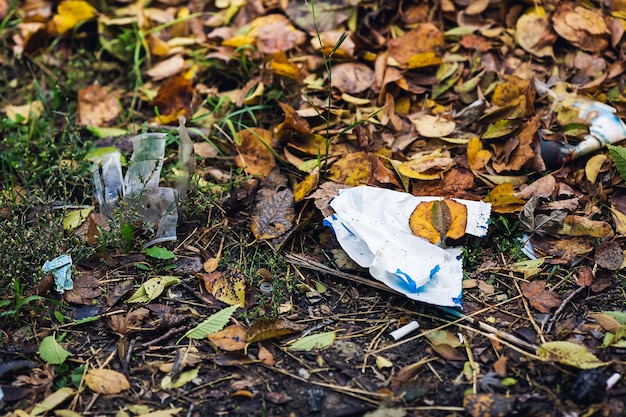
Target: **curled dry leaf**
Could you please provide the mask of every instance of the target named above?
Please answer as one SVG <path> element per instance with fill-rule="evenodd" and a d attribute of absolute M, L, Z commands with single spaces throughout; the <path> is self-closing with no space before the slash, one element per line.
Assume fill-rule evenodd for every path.
<path fill-rule="evenodd" d="M 332 87 L 339 89 L 342 92 L 350 94 L 357 94 L 366 90 L 371 87 L 375 80 L 374 71 L 366 65 L 361 63 L 343 63 L 332 67 Z"/>

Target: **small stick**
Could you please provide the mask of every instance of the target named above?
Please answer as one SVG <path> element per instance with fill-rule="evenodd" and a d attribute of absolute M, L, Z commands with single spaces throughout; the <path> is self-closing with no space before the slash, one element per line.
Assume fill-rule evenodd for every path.
<path fill-rule="evenodd" d="M 587 287 L 580 286 L 567 297 L 563 301 L 559 307 L 555 312 L 553 316 L 549 321 L 546 329 L 546 333 L 550 333 L 553 327 L 557 320 L 558 316 L 564 309 L 567 304 L 578 294 L 583 291 Z"/>

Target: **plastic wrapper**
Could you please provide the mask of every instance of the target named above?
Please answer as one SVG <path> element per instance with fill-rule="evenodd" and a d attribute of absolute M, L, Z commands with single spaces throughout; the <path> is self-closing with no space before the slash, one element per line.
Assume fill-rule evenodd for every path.
<path fill-rule="evenodd" d="M 182 118 L 180 129 L 184 152 L 182 164 L 184 176 L 180 179 L 176 189 L 165 187 L 159 187 L 161 170 L 163 166 L 167 134 L 163 133 L 146 133 L 132 137 L 133 151 L 126 174 L 122 177 L 121 154 L 116 150 L 103 154 L 94 162 L 93 173 L 96 195 L 102 213 L 110 217 L 117 206 L 121 198 L 142 217 L 144 223 L 151 228 L 156 229 L 153 239 L 146 243 L 146 247 L 162 242 L 176 240 L 176 227 L 178 218 L 177 205 L 180 190 L 187 192 L 189 181 L 195 167 L 195 161 L 193 153 L 193 147 Z"/>
<path fill-rule="evenodd" d="M 47 260 L 42 267 L 42 270 L 45 274 L 52 273 L 54 277 L 55 290 L 61 294 L 65 292 L 73 289 L 73 281 L 71 277 L 71 272 L 72 260 L 70 256 L 65 254 L 51 260 Z"/>
<path fill-rule="evenodd" d="M 453 247 L 443 248 L 413 234 L 409 226 L 409 217 L 417 205 L 421 202 L 441 199 L 437 197 L 415 197 L 410 194 L 366 186 L 340 190 L 330 203 L 335 213 L 325 219 L 324 223 L 332 228 L 341 246 L 352 259 L 362 267 L 367 268 L 372 276 L 394 290 L 403 294 L 412 299 L 442 306 L 461 306 L 463 271 L 461 257 L 461 247 Z M 492 205 L 487 203 L 455 199 L 467 207 L 467 220 L 466 233 L 481 237 L 486 234 Z"/>

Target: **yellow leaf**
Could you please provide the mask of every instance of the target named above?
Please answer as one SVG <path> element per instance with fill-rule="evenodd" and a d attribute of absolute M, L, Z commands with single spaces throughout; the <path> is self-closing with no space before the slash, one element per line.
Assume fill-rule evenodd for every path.
<path fill-rule="evenodd" d="M 389 368 L 393 367 L 393 363 L 389 360 L 381 356 L 376 356 L 376 366 L 380 369 Z"/>
<path fill-rule="evenodd" d="M 79 0 L 69 0 L 61 2 L 58 6 L 57 13 L 53 18 L 53 20 L 57 33 L 62 34 L 73 28 L 80 22 L 91 18 L 95 16 L 95 9 L 90 4 L 85 1 Z"/>
<path fill-rule="evenodd" d="M 341 183 L 352 186 L 363 185 L 368 183 L 372 175 L 372 171 L 371 164 L 365 152 L 357 152 L 347 154 L 333 164 L 329 171 L 329 179 Z"/>
<path fill-rule="evenodd" d="M 480 138 L 476 137 L 472 137 L 468 143 L 468 160 L 471 170 L 479 170 L 485 167 L 486 163 L 490 160 L 491 156 L 491 152 L 483 148 Z"/>
<path fill-rule="evenodd" d="M 415 235 L 426 239 L 433 244 L 437 244 L 442 240 L 442 236 L 454 239 L 458 239 L 465 234 L 467 219 L 467 207 L 460 203 L 450 200 L 441 200 L 438 202 L 423 202 L 417 205 L 409 219 L 409 224 L 410 228 Z M 437 212 L 442 212 L 449 213 L 449 219 L 441 220 L 439 217 L 443 216 Z M 448 210 L 437 210 L 437 205 L 441 205 L 443 202 Z M 442 225 L 446 225 L 445 230 L 437 230 L 442 229 Z"/>
<path fill-rule="evenodd" d="M 608 156 L 605 154 L 597 154 L 590 158 L 587 162 L 585 166 L 585 174 L 588 181 L 592 183 L 595 183 L 598 176 L 603 166 L 608 159 Z"/>
<path fill-rule="evenodd" d="M 208 335 L 208 339 L 219 348 L 226 351 L 234 351 L 243 350 L 247 344 L 246 329 L 240 325 L 231 325 L 226 327 L 222 330 Z"/>
<path fill-rule="evenodd" d="M 130 389 L 130 385 L 126 377 L 122 374 L 116 371 L 108 369 L 90 369 L 85 376 L 85 383 L 92 391 L 103 394 L 117 394 L 125 390 Z"/>
<path fill-rule="evenodd" d="M 35 100 L 27 104 L 19 106 L 7 105 L 3 109 L 6 114 L 8 119 L 21 124 L 26 124 L 31 120 L 39 118 L 44 109 L 43 103 L 39 100 Z"/>
<path fill-rule="evenodd" d="M 290 63 L 282 63 L 275 61 L 271 61 L 269 64 L 269 69 L 276 74 L 280 75 L 296 80 L 298 80 L 300 76 L 300 70 L 298 66 L 294 64 Z"/>
<path fill-rule="evenodd" d="M 485 201 L 491 203 L 493 211 L 500 213 L 512 213 L 518 211 L 520 211 L 525 203 L 525 200 L 519 198 L 514 195 L 514 189 L 512 183 L 502 183 L 491 190 Z"/>
<path fill-rule="evenodd" d="M 294 193 L 294 202 L 298 202 L 302 200 L 311 192 L 317 187 L 319 178 L 319 174 L 317 170 L 316 170 L 310 174 L 302 181 L 295 186 Z"/>
<path fill-rule="evenodd" d="M 417 68 L 421 68 L 431 66 L 439 65 L 443 63 L 442 59 L 436 52 L 430 51 L 415 54 L 410 57 L 407 62 L 407 67 L 410 69 Z"/>

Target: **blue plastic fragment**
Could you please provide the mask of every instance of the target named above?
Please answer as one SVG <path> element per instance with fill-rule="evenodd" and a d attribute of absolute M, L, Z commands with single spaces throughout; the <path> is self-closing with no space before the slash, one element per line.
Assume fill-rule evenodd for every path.
<path fill-rule="evenodd" d="M 67 290 L 73 290 L 73 282 L 71 276 L 71 271 L 72 261 L 71 256 L 65 254 L 51 260 L 47 260 L 43 265 L 42 269 L 45 274 L 53 272 L 56 291 L 62 294 Z"/>

